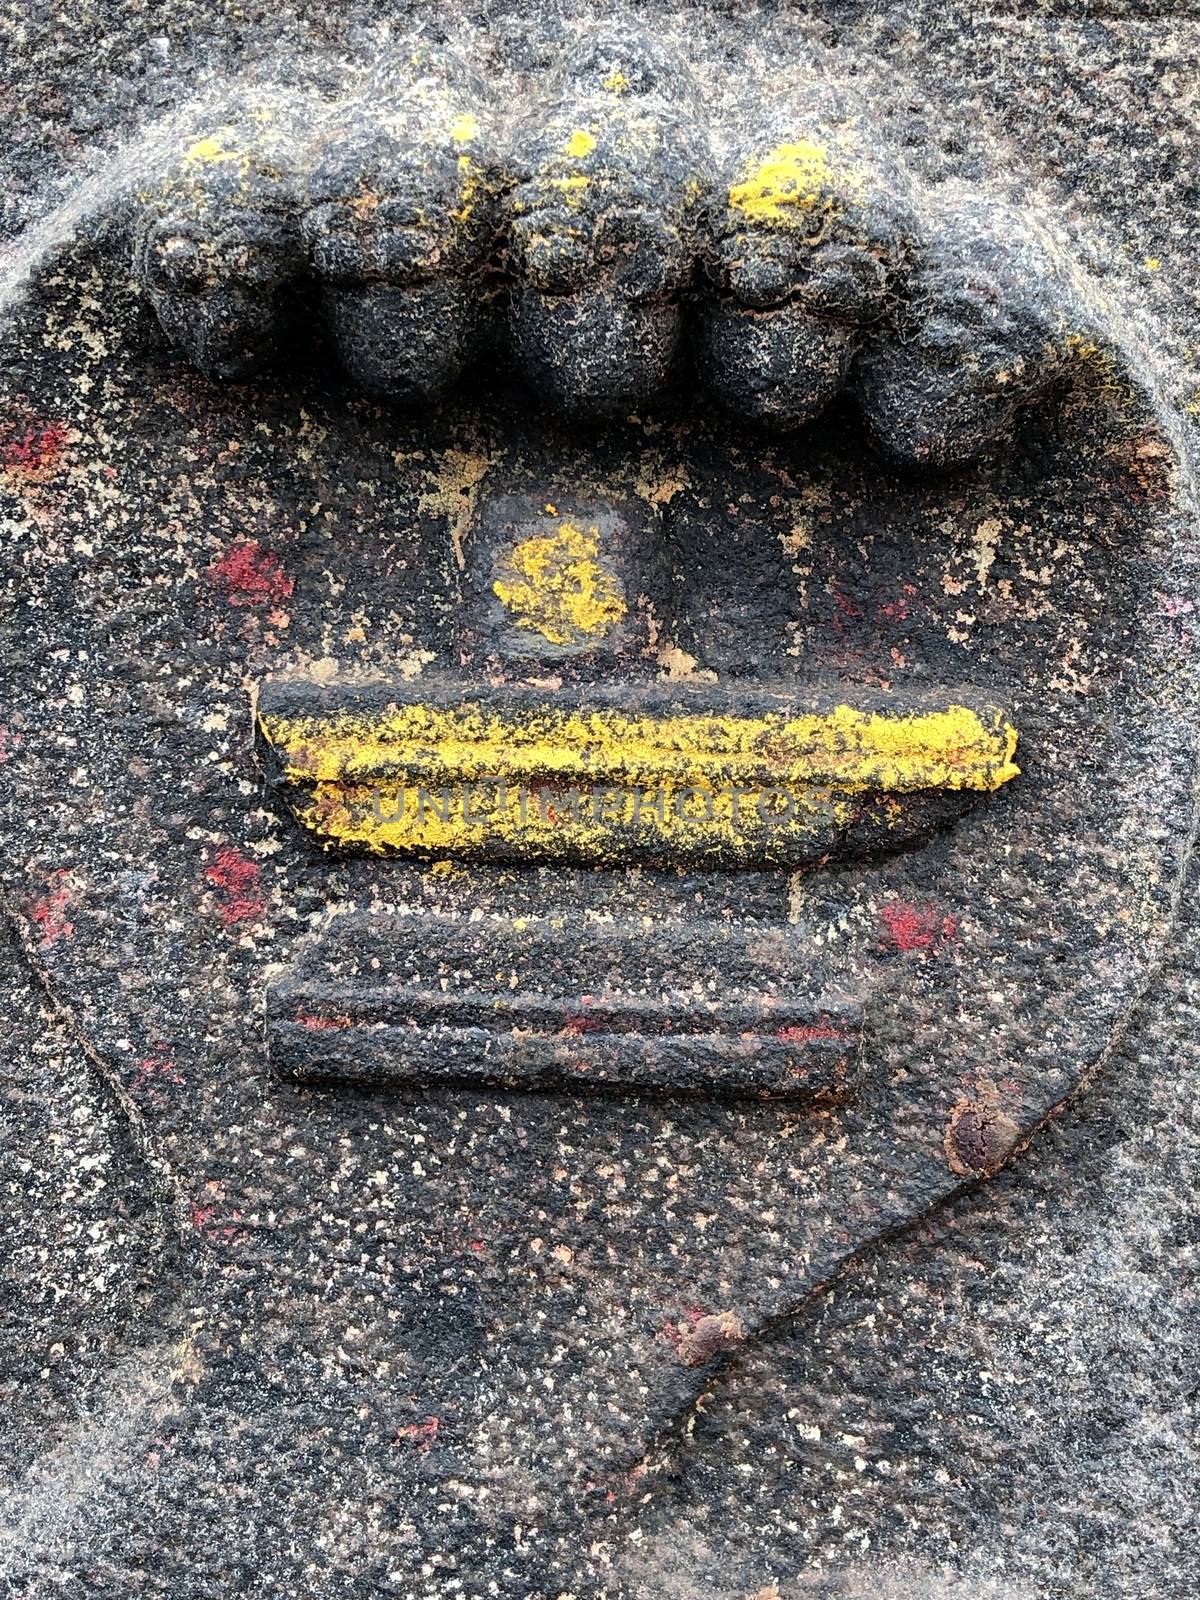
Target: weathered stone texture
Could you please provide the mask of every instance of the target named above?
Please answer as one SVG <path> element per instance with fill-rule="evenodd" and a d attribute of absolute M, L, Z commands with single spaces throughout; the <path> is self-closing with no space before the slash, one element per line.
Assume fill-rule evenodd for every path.
<path fill-rule="evenodd" d="M 1138 3 L 989 12 L 951 5 L 453 6 L 85 4 L 1 13 L 0 521 L 0 889 L 14 941 L 5 952 L 0 1354 L 4 1447 L 0 1573 L 14 1596 L 766 1596 L 817 1593 L 1179 1597 L 1195 1592 L 1196 925 L 1176 927 L 1193 827 L 1196 706 L 1197 116 L 1200 16 Z M 480 748 L 537 777 L 778 779 L 808 803 L 801 840 L 746 843 L 728 819 L 690 851 L 664 828 L 614 850 L 612 829 L 526 841 L 371 834 L 365 783 L 472 779 Z M 904 761 L 846 735 L 864 706 L 908 727 Z M 919 712 L 976 730 L 981 748 L 911 752 Z M 331 714 L 331 728 L 276 727 L 296 705 Z M 611 713 L 642 718 L 614 755 Z"/>

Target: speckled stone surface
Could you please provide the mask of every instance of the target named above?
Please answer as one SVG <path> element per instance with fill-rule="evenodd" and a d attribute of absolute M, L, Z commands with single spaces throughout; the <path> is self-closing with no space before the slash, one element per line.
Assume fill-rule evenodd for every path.
<path fill-rule="evenodd" d="M 1021 422 L 1016 441 L 958 479 L 910 479 L 878 465 L 841 409 L 795 446 L 730 439 L 687 389 L 598 443 L 559 430 L 502 377 L 434 415 L 400 418 L 308 365 L 221 391 L 166 347 L 134 291 L 122 196 L 148 166 L 138 131 L 241 75 L 271 81 L 298 51 L 322 93 L 406 41 L 448 38 L 482 78 L 520 98 L 609 12 L 548 4 L 532 17 L 500 5 L 353 10 L 83 6 L 3 18 L 4 188 L 4 566 L 18 627 L 5 627 L 4 761 L 9 1040 L 4 1068 L 3 1577 L 15 1595 L 936 1595 L 1187 1595 L 1196 1584 L 1195 927 L 1170 931 L 1191 818 L 1194 620 L 1189 434 L 1197 399 L 1194 145 L 1200 21 L 1148 6 L 990 12 L 914 6 L 642 8 L 623 17 L 687 58 L 713 125 L 741 126 L 740 96 L 794 68 L 854 88 L 883 143 L 965 228 L 979 194 L 1043 225 L 1087 276 L 1120 358 L 1115 379 Z M 249 743 L 248 690 L 266 672 L 301 668 L 328 683 L 341 662 L 418 678 L 454 655 L 453 558 L 486 472 L 528 478 L 533 459 L 639 496 L 691 560 L 676 566 L 676 648 L 656 665 L 734 681 L 814 656 L 842 674 L 943 676 L 959 662 L 1013 689 L 1030 758 L 1024 784 L 914 853 L 824 877 L 517 877 L 321 858 L 265 789 Z M 266 1074 L 260 996 L 333 905 L 529 914 L 562 893 L 582 909 L 773 920 L 846 941 L 850 971 L 881 986 L 865 1091 L 823 1124 L 733 1104 L 308 1090 Z M 1030 1139 L 1031 1147 L 985 1188 L 954 1194 Z M 1100 1069 L 1053 1124 L 1035 1129 L 1100 1058 Z M 869 393 L 913 405 L 863 363 Z"/>

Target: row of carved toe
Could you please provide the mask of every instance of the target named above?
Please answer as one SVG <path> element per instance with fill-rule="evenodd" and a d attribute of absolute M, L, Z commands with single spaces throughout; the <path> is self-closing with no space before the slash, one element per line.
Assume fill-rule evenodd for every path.
<path fill-rule="evenodd" d="M 534 386 L 562 412 L 588 417 L 618 416 L 653 400 L 686 346 L 702 380 L 737 417 L 782 429 L 804 425 L 844 390 L 854 395 L 882 449 L 900 461 L 948 465 L 968 460 L 1009 429 L 1019 409 L 1047 390 L 1070 349 L 1068 302 L 1018 219 L 979 206 L 942 219 L 867 136 L 862 111 L 825 86 L 804 83 L 750 117 L 714 152 L 687 71 L 653 43 L 622 33 L 595 36 L 565 60 L 541 102 L 503 126 L 482 85 L 453 57 L 422 52 L 380 69 L 352 99 L 316 102 L 280 91 L 243 94 L 175 157 L 139 198 L 134 267 L 165 332 L 211 377 L 242 378 L 275 360 L 313 283 L 331 342 L 352 379 L 370 394 L 407 405 L 435 402 L 499 336 Z"/>

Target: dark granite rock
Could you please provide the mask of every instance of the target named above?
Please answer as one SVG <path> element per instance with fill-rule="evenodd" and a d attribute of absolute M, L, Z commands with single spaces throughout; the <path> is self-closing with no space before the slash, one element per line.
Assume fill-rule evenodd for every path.
<path fill-rule="evenodd" d="M 309 169 L 305 184 L 304 234 L 331 338 L 350 377 L 369 394 L 410 406 L 434 402 L 457 380 L 480 346 L 487 252 L 494 232 L 499 173 L 487 139 L 492 110 L 481 82 L 447 51 L 398 50 L 385 58 L 355 99 L 327 115 L 302 147 Z"/>
<path fill-rule="evenodd" d="M 5 994 L 15 1040 L 6 1074 L 3 1575 L 14 1595 L 892 1594 L 1183 1595 L 1194 1591 L 1194 929 L 1160 991 L 1192 835 L 1195 686 L 1195 20 L 1138 6 L 988 16 L 953 7 L 589 7 L 137 8 L 115 3 L 7 18 L 1 427 L 3 893 L 16 938 Z M 680 753 L 729 784 L 768 759 L 851 840 L 793 875 L 754 842 L 733 857 L 659 848 L 628 868 L 603 829 L 561 856 L 536 844 L 477 862 L 460 838 L 317 842 L 346 826 L 337 785 L 423 760 L 445 773 L 551 728 L 535 776 L 660 779 Z M 1021 734 L 1015 772 L 963 795 L 963 769 L 886 767 L 858 735 L 747 727 L 755 695 L 808 692 L 817 681 L 845 708 L 990 705 Z M 743 1068 L 827 1058 L 832 1011 L 788 1012 L 762 1054 L 763 949 L 779 947 L 862 1003 L 863 1053 L 814 1095 L 751 1101 L 657 1044 L 700 1016 Z M 477 1027 L 469 1053 L 359 1085 L 271 1075 L 263 996 L 291 996 L 343 945 L 353 1004 L 284 1018 L 330 1077 L 320 1034 L 347 1028 L 372 1062 L 372 1028 Z M 256 688 L 299 683 L 347 718 L 365 682 L 403 682 L 387 714 L 298 757 L 319 809 L 310 837 L 266 785 L 253 745 Z M 531 720 L 452 741 L 400 715 L 458 674 L 457 729 L 473 683 L 540 696 Z M 610 722 L 566 722 L 573 695 L 596 688 L 639 722 L 618 761 Z M 531 1094 L 493 1064 L 492 1034 L 544 1067 Z M 529 526 L 487 514 L 514 491 L 529 500 Z M 611 550 L 597 513 L 636 506 Z M 616 1082 L 562 1092 L 590 1060 Z M 419 929 L 417 960 L 390 934 L 397 914 Z M 369 970 L 382 972 L 383 1010 L 361 1010 Z M 637 1024 L 614 1046 L 613 994 Z M 749 974 L 755 1028 L 734 1029 Z M 530 632 L 535 671 L 503 630 Z"/>
<path fill-rule="evenodd" d="M 682 296 L 690 283 L 699 246 L 698 221 L 706 186 L 707 148 L 699 97 L 684 60 L 638 31 L 626 29 L 587 36 L 559 69 L 553 88 L 514 137 L 511 262 L 511 320 L 513 345 L 533 384 L 554 404 L 573 415 L 596 418 L 620 415 L 653 399 L 667 381 L 682 330 Z"/>

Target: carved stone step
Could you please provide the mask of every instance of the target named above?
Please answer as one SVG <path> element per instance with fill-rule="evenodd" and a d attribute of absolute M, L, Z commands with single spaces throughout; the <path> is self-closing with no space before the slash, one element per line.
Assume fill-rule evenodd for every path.
<path fill-rule="evenodd" d="M 304 1081 L 341 1080 L 369 1086 L 490 1085 L 529 1090 L 643 1092 L 711 1096 L 749 1095 L 812 1103 L 840 1098 L 850 1085 L 859 1058 L 863 1020 L 861 1000 L 837 989 L 790 928 L 708 923 L 672 929 L 644 920 L 599 921 L 570 916 L 539 919 L 345 912 L 309 947 L 296 973 L 268 990 L 267 1030 L 270 1061 L 277 1073 Z"/>
<path fill-rule="evenodd" d="M 748 685 L 683 689 L 656 681 L 547 690 L 443 681 L 326 687 L 297 681 L 266 684 L 259 695 L 257 726 L 264 763 L 300 822 L 328 848 L 471 859 L 607 862 L 693 859 L 720 866 L 800 863 L 887 851 L 960 815 L 973 797 L 999 788 L 1015 776 L 1016 731 L 996 705 L 959 690 L 918 691 L 899 696 L 826 687 L 794 689 Z"/>

